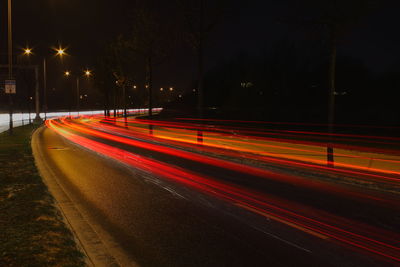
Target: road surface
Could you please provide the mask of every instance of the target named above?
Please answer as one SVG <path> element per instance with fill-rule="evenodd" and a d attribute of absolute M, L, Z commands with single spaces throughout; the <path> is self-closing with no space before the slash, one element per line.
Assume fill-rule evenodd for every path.
<path fill-rule="evenodd" d="M 323 150 L 318 143 L 272 140 L 248 133 L 249 129 L 234 132 L 214 126 L 194 125 L 188 122 L 153 122 L 151 126 L 144 120 L 118 120 L 92 117 L 68 118 L 47 121 L 47 127 L 38 132 L 34 142 L 41 155 L 38 161 L 43 161 L 53 172 L 58 182 L 83 212 L 85 220 L 105 234 L 101 238 L 111 240 L 110 256 L 121 265 L 158 266 L 392 266 L 400 263 L 399 160 L 396 150 L 369 149 L 337 145 L 339 160 L 335 169 L 327 168 L 323 163 Z"/>

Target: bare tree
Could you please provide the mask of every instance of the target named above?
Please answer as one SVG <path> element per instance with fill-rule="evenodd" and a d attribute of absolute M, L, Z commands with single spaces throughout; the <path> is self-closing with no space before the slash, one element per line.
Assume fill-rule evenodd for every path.
<path fill-rule="evenodd" d="M 114 60 L 114 67 L 111 72 L 116 80 L 116 85 L 121 88 L 122 92 L 122 104 L 124 117 L 127 118 L 126 90 L 127 80 L 128 82 L 128 76 L 127 59 L 133 60 L 129 52 L 126 48 L 126 44 L 121 34 L 117 39 L 111 46 L 112 53 Z"/>
<path fill-rule="evenodd" d="M 204 102 L 204 60 L 206 44 L 211 33 L 221 20 L 226 9 L 228 1 L 226 0 L 178 0 L 182 10 L 186 27 L 185 28 L 185 33 L 186 39 L 196 53 L 197 59 L 197 67 L 198 71 L 197 80 L 197 90 L 198 98 L 197 105 L 198 115 L 201 119 L 203 116 Z"/>
<path fill-rule="evenodd" d="M 154 65 L 160 63 L 169 53 L 176 41 L 176 31 L 172 23 L 164 17 L 163 11 L 159 9 L 156 4 L 151 1 L 137 1 L 136 6 L 132 13 L 132 28 L 130 33 L 126 38 L 126 45 L 135 55 L 137 59 L 144 62 L 146 73 L 146 87 L 148 90 L 149 114 L 150 118 L 153 114 L 152 110 L 153 106 L 153 71 Z"/>
<path fill-rule="evenodd" d="M 328 84 L 329 95 L 328 102 L 328 131 L 331 136 L 334 132 L 335 112 L 335 99 L 336 69 L 337 45 L 339 40 L 345 36 L 351 29 L 357 25 L 360 21 L 371 9 L 373 5 L 373 1 L 369 0 L 330 0 L 324 1 L 310 0 L 301 1 L 296 13 L 301 15 L 296 15 L 296 18 L 291 18 L 287 21 L 311 28 L 325 29 L 326 33 L 329 53 Z M 327 166 L 334 167 L 334 153 L 332 141 L 327 145 Z M 300 9 L 304 12 L 299 12 Z"/>
<path fill-rule="evenodd" d="M 221 20 L 222 18 L 228 2 L 227 0 L 178 0 L 183 12 L 186 27 L 185 32 L 186 39 L 194 50 L 197 57 L 197 67 L 198 71 L 197 80 L 197 112 L 199 118 L 203 118 L 204 114 L 204 63 L 205 49 L 209 36 L 212 31 Z M 198 143 L 203 143 L 203 134 L 202 130 L 197 130 L 197 139 Z"/>
<path fill-rule="evenodd" d="M 114 111 L 115 116 L 117 107 L 116 104 L 116 94 L 117 94 L 115 86 L 115 79 L 112 73 L 116 70 L 121 68 L 117 66 L 117 62 L 114 55 L 115 55 L 113 45 L 108 45 L 104 50 L 101 56 L 98 58 L 96 66 L 96 74 L 94 78 L 96 86 L 102 93 L 104 98 L 104 102 L 105 116 L 110 116 L 110 110 L 113 105 Z M 114 100 L 112 105 L 111 102 L 111 95 Z"/>

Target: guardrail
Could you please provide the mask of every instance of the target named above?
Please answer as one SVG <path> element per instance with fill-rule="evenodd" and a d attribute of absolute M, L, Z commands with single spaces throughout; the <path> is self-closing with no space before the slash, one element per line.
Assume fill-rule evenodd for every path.
<path fill-rule="evenodd" d="M 65 116 L 92 115 L 99 114 L 103 114 L 104 110 L 96 110 L 92 111 L 70 112 L 66 111 L 60 112 L 53 112 L 47 113 L 47 118 L 51 118 Z M 30 113 L 13 113 L 13 119 L 14 127 L 16 127 L 28 124 L 33 121 L 36 115 L 35 113 L 28 114 Z M 3 113 L 5 114 L 0 114 L 0 132 L 8 131 L 9 127 L 9 114 Z M 128 112 L 133 115 L 140 114 L 144 114 L 148 113 L 148 108 L 143 108 L 141 109 L 129 109 Z M 153 111 L 158 113 L 162 108 L 154 108 Z M 123 115 L 123 112 L 118 109 L 117 116 Z M 41 118 L 44 118 L 44 113 L 40 113 Z M 114 116 L 113 111 L 111 111 L 111 116 Z"/>

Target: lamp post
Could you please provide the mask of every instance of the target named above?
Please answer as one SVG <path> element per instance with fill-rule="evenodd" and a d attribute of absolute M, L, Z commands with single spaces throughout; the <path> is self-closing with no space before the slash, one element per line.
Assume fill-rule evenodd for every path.
<path fill-rule="evenodd" d="M 9 71 L 8 76 L 9 80 L 12 80 L 13 76 L 12 71 L 12 67 L 13 61 L 12 63 L 13 56 L 12 51 L 13 47 L 12 44 L 12 1 L 8 0 L 8 65 Z M 13 105 L 12 96 L 10 92 L 9 97 L 9 120 L 10 118 L 9 125 L 9 132 L 11 136 L 13 133 Z"/>
<path fill-rule="evenodd" d="M 78 75 L 76 75 L 76 84 L 77 102 L 77 110 L 79 116 L 80 108 L 80 76 Z M 91 70 L 86 69 L 83 74 L 86 78 L 90 78 L 93 75 Z M 65 71 L 64 74 L 64 76 L 68 78 L 68 77 L 72 76 L 72 72 L 70 71 Z"/>
<path fill-rule="evenodd" d="M 69 103 L 69 116 L 71 116 L 72 102 L 71 98 L 70 96 Z M 65 78 L 66 76 L 68 79 L 71 74 L 71 72 L 69 71 L 65 71 L 64 74 Z"/>
<path fill-rule="evenodd" d="M 47 118 L 47 60 L 46 56 L 44 56 L 42 61 L 43 67 L 43 109 L 45 116 L 45 121 Z M 35 94 L 36 102 L 36 116 L 35 120 L 41 119 L 40 118 L 39 112 L 40 108 L 39 96 L 39 92 L 37 89 Z M 66 55 L 66 49 L 61 47 L 55 49 L 56 53 L 55 55 L 61 58 Z M 31 48 L 25 48 L 24 51 L 24 55 L 29 56 L 33 55 L 33 49 Z M 38 72 L 36 70 L 36 76 L 38 76 Z"/>
<path fill-rule="evenodd" d="M 38 66 L 34 66 L 35 78 L 35 111 L 36 115 L 34 119 L 34 122 L 38 123 L 41 121 L 40 116 L 40 99 L 39 86 L 40 88 L 39 81 L 39 71 Z M 32 53 L 33 53 L 31 48 L 27 48 L 23 49 L 24 53 L 23 54 L 28 57 L 32 55 Z"/>

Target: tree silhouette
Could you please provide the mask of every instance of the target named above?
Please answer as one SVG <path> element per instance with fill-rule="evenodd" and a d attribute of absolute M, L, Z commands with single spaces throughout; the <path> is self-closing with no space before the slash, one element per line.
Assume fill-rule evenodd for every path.
<path fill-rule="evenodd" d="M 197 57 L 197 67 L 198 71 L 197 80 L 197 92 L 198 96 L 197 103 L 198 116 L 203 118 L 204 100 L 204 60 L 206 44 L 211 33 L 221 20 L 228 4 L 228 0 L 178 0 L 183 14 L 185 29 L 185 38 L 195 52 Z"/>
<path fill-rule="evenodd" d="M 334 131 L 335 113 L 335 99 L 336 69 L 337 45 L 339 40 L 353 27 L 359 23 L 361 19 L 370 11 L 374 1 L 362 0 L 354 0 L 350 1 L 344 0 L 330 0 L 326 1 L 310 0 L 301 1 L 299 8 L 296 11 L 297 15 L 289 19 L 285 20 L 289 22 L 315 29 L 316 27 L 325 29 L 327 38 L 327 45 L 329 53 L 328 88 L 329 92 L 328 109 L 328 130 L 331 135 Z M 333 167 L 334 163 L 333 145 L 328 145 L 327 150 L 327 165 Z M 304 12 L 299 12 L 300 9 Z"/>
<path fill-rule="evenodd" d="M 153 100 L 153 71 L 154 65 L 163 61 L 173 47 L 177 39 L 176 34 L 176 30 L 170 20 L 165 19 L 162 11 L 157 6 L 155 2 L 151 1 L 137 1 L 135 9 L 132 12 L 132 27 L 128 36 L 126 36 L 125 43 L 126 47 L 132 51 L 137 59 L 143 62 L 145 67 L 146 87 L 148 90 L 149 114 L 150 118 L 152 116 Z"/>

